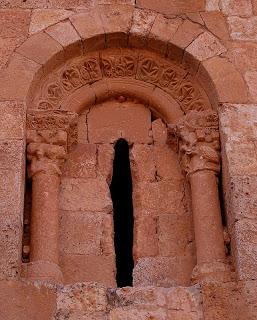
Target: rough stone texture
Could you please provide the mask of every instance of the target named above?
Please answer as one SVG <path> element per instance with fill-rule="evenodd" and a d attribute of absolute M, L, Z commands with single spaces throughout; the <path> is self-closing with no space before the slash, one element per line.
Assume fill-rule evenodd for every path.
<path fill-rule="evenodd" d="M 0 178 L 1 182 L 0 195 L 0 319 L 52 319 L 55 312 L 55 319 L 124 320 L 203 320 L 255 320 L 257 312 L 256 295 L 257 259 L 256 182 L 256 104 L 257 95 L 256 28 L 257 0 L 241 0 L 171 1 L 129 0 L 0 0 L 0 74 L 1 78 L 0 97 Z M 194 74 L 210 98 L 210 104 L 219 110 L 223 168 L 222 175 L 228 233 L 225 238 L 228 253 L 231 244 L 232 254 L 227 256 L 236 281 L 204 283 L 200 286 L 190 287 L 192 270 L 196 264 L 194 239 L 188 187 L 181 172 L 176 142 L 167 140 L 167 126 L 139 102 L 130 96 L 131 101 L 124 101 L 124 97 L 92 108 L 80 117 L 78 131 L 72 138 L 76 145 L 69 149 L 68 158 L 62 170 L 62 185 L 60 197 L 60 263 L 65 282 L 71 285 L 45 286 L 38 281 L 30 284 L 20 279 L 22 245 L 24 165 L 25 105 L 28 89 L 32 91 L 43 72 L 44 79 L 58 65 L 75 56 L 87 51 L 112 46 L 126 46 L 139 47 L 154 51 L 172 59 Z M 134 193 L 135 237 L 134 241 L 135 285 L 150 286 L 107 290 L 102 284 L 115 288 L 115 259 L 113 243 L 113 219 L 109 187 L 112 177 L 113 145 L 121 136 L 129 141 Z M 89 97 L 93 104 L 101 95 L 101 88 L 90 84 L 82 90 L 81 101 L 72 98 L 71 104 L 83 106 L 83 97 Z M 152 83 L 150 92 L 147 86 L 138 86 L 137 92 L 143 95 L 147 92 L 149 106 L 162 90 L 158 88 L 151 92 L 159 80 Z M 176 79 L 173 86 L 188 97 L 192 94 L 191 87 L 176 87 Z M 167 110 L 183 101 L 176 98 L 168 103 Z M 149 64 L 145 70 L 152 76 L 156 73 Z M 95 281 L 101 284 L 74 283 L 83 281 Z M 49 95 L 58 95 L 56 88 L 48 91 Z M 181 111 L 170 119 L 177 119 L 183 115 Z M 110 94 L 113 87 L 107 86 Z M 170 288 L 152 287 L 159 285 Z M 157 114 L 165 120 L 164 114 Z M 225 106 L 217 106 L 225 101 Z M 177 286 L 186 284 L 187 288 Z"/>
<path fill-rule="evenodd" d="M 63 178 L 61 187 L 60 196 L 60 209 L 74 211 L 78 211 L 99 212 L 103 211 L 108 213 L 112 210 L 112 205 L 109 193 L 109 189 L 105 179 L 99 178 L 94 179 L 92 178 L 87 179 Z"/>
<path fill-rule="evenodd" d="M 150 111 L 141 104 L 134 104 L 130 102 L 119 103 L 118 101 L 110 101 L 93 108 L 88 115 L 89 143 L 107 143 L 114 142 L 120 138 L 124 138 L 129 142 L 148 143 L 152 141 L 149 135 L 149 131 L 151 126 Z M 110 113 L 110 108 L 113 111 Z"/>

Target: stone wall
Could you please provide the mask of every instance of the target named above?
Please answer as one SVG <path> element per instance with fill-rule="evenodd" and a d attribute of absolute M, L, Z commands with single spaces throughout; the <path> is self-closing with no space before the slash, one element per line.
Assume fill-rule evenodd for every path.
<path fill-rule="evenodd" d="M 256 295 L 257 232 L 255 187 L 256 167 L 256 151 L 257 51 L 257 0 L 199 0 L 195 1 L 163 0 L 114 1 L 96 0 L 0 0 L 0 72 L 1 76 L 0 99 L 0 145 L 0 204 L 0 298 L 1 302 L 0 319 L 46 319 L 162 319 L 207 319 L 247 320 L 257 318 Z M 205 90 L 212 106 L 219 110 L 222 151 L 222 170 L 223 190 L 228 231 L 228 236 L 231 240 L 232 266 L 235 271 L 234 281 L 205 283 L 189 288 L 189 274 L 195 263 L 191 216 L 187 201 L 183 202 L 180 196 L 188 191 L 179 169 L 175 152 L 164 144 L 163 133 L 165 127 L 160 119 L 147 117 L 145 131 L 141 127 L 141 112 L 138 118 L 119 127 L 118 123 L 99 116 L 98 107 L 104 115 L 104 105 L 99 105 L 81 115 L 79 119 L 78 144 L 70 149 L 69 157 L 64 166 L 60 203 L 61 215 L 60 245 L 61 260 L 66 286 L 46 286 L 38 282 L 30 283 L 20 280 L 21 273 L 25 167 L 25 118 L 28 89 L 33 87 L 37 79 L 67 59 L 88 49 L 128 44 L 132 47 L 143 47 L 180 62 L 188 68 Z M 133 144 L 130 154 L 134 184 L 134 198 L 136 222 L 134 256 L 138 263 L 135 269 L 135 285 L 152 285 L 168 286 L 172 288 L 153 288 L 107 289 L 100 284 L 81 283 L 85 281 L 95 281 L 115 288 L 115 263 L 112 239 L 112 206 L 109 193 L 112 167 L 113 145 L 118 131 Z M 160 201 L 161 210 L 157 209 L 154 199 Z M 174 264 L 180 266 L 181 274 L 173 268 Z M 166 274 L 164 282 L 160 277 L 160 272 Z M 81 230 L 73 228 L 75 221 Z M 73 286 L 74 281 L 82 282 Z M 87 40 L 94 34 L 94 39 Z"/>

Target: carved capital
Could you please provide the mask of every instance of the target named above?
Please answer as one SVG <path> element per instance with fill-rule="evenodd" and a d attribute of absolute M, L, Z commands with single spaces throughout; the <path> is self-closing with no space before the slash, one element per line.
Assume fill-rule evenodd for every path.
<path fill-rule="evenodd" d="M 203 170 L 210 170 L 219 173 L 220 169 L 220 144 L 219 137 L 218 116 L 216 112 L 209 110 L 204 111 L 191 111 L 186 115 L 174 126 L 169 126 L 169 132 L 176 136 L 179 141 L 179 152 L 183 170 L 188 174 Z"/>
<path fill-rule="evenodd" d="M 50 175 L 60 175 L 61 171 L 60 169 L 65 159 L 66 151 L 64 147 L 62 146 L 43 143 L 32 142 L 27 145 L 27 157 L 30 162 L 29 171 L 30 177 L 40 172 L 46 173 Z"/>

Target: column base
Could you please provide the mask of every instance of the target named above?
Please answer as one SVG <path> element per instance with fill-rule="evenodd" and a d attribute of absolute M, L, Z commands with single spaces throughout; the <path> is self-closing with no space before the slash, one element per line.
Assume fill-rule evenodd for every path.
<path fill-rule="evenodd" d="M 62 272 L 60 268 L 57 264 L 47 261 L 40 260 L 28 263 L 27 270 L 27 278 L 31 279 L 32 280 L 38 280 L 45 281 L 53 283 L 62 283 L 63 279 L 63 277 Z"/>
<path fill-rule="evenodd" d="M 196 265 L 192 273 L 192 281 L 194 284 L 197 283 L 204 281 L 211 281 L 226 282 L 231 280 L 231 272 L 229 266 L 223 262 L 215 261 L 211 263 L 204 263 L 200 265 Z"/>

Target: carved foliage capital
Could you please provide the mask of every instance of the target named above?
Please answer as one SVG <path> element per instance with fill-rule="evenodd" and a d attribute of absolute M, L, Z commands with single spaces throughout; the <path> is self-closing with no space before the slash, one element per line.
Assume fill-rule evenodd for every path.
<path fill-rule="evenodd" d="M 174 126 L 169 126 L 169 131 L 174 134 L 175 134 L 179 141 L 179 149 L 182 166 L 184 170 L 187 174 L 191 174 L 197 171 L 204 170 L 211 170 L 218 173 L 220 169 L 220 149 L 219 130 L 218 117 L 217 113 L 211 110 L 204 111 L 192 111 L 186 115 Z"/>

